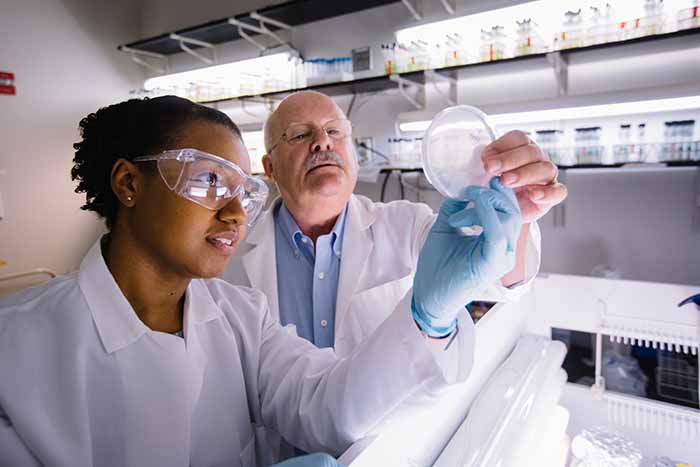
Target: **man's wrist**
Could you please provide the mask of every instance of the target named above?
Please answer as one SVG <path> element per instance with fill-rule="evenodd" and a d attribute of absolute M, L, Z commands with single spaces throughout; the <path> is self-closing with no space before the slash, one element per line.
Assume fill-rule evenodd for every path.
<path fill-rule="evenodd" d="M 451 322 L 441 326 L 436 324 L 434 318 L 432 318 L 418 307 L 415 302 L 415 297 L 413 297 L 411 303 L 411 310 L 413 318 L 420 331 L 430 338 L 439 339 L 446 338 L 452 334 L 456 327 L 457 321 L 455 317 Z"/>

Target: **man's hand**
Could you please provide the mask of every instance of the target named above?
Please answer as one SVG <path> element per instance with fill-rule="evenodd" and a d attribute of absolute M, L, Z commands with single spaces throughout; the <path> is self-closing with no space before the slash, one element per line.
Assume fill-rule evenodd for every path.
<path fill-rule="evenodd" d="M 425 333 L 432 337 L 446 336 L 454 330 L 457 315 L 480 291 L 513 269 L 516 262 L 515 250 L 522 224 L 514 190 L 504 187 L 495 176 L 490 182 L 490 188 L 471 186 L 464 190 L 464 201 L 448 199 L 443 202 L 440 211 L 420 252 L 416 274 L 414 278 L 412 312 L 414 319 Z M 466 236 L 461 233 L 461 228 L 476 226 L 484 227 L 481 235 Z"/>
<path fill-rule="evenodd" d="M 507 133 L 487 146 L 482 153 L 481 157 L 487 172 L 491 175 L 499 175 L 504 186 L 511 188 L 515 191 L 520 209 L 523 223 L 531 223 L 543 217 L 550 209 L 564 200 L 568 192 L 566 186 L 557 181 L 558 169 L 539 146 L 530 140 L 524 132 L 516 130 Z"/>

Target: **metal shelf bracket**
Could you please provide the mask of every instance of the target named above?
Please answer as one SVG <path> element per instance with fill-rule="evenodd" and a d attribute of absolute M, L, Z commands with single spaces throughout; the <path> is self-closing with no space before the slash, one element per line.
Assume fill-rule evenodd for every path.
<path fill-rule="evenodd" d="M 130 54 L 132 61 L 149 69 L 159 74 L 165 74 L 168 70 L 168 61 L 167 56 L 156 53 L 134 49 L 124 46 L 120 46 L 118 50 Z M 140 57 L 145 57 L 158 60 L 161 64 L 161 66 L 155 65 Z"/>
<path fill-rule="evenodd" d="M 247 30 L 270 37 L 276 41 L 277 45 L 284 45 L 288 43 L 274 32 L 269 29 L 266 25 L 271 25 L 286 30 L 292 30 L 292 26 L 257 13 L 257 11 L 252 11 L 249 15 L 250 18 L 259 22 L 257 26 L 239 20 L 235 18 L 228 18 L 228 23 L 237 27 L 239 35 L 254 46 L 262 51 L 268 48 L 254 39 L 244 31 Z"/>
<path fill-rule="evenodd" d="M 454 15 L 456 11 L 456 0 L 442 0 L 442 4 L 446 11 L 449 15 Z"/>
<path fill-rule="evenodd" d="M 418 4 L 418 0 L 402 0 L 402 2 L 409 11 L 414 18 L 414 19 L 418 21 L 422 20 L 422 16 L 419 11 Z"/>
<path fill-rule="evenodd" d="M 244 23 L 234 18 L 228 18 L 228 23 L 236 27 L 239 34 L 243 39 L 250 43 L 261 51 L 266 50 L 266 46 L 255 40 L 249 35 L 245 31 L 245 29 L 251 30 L 259 33 L 264 34 L 261 29 L 246 23 Z"/>
<path fill-rule="evenodd" d="M 417 109 L 423 109 L 425 106 L 425 85 L 423 84 L 408 80 L 396 74 L 389 75 L 390 80 L 397 83 L 400 94 Z M 406 92 L 406 87 L 412 87 L 410 86 L 418 88 L 418 100 Z"/>
<path fill-rule="evenodd" d="M 438 73 L 433 70 L 425 70 L 424 73 L 425 73 L 426 81 L 429 80 L 434 84 L 442 96 L 447 100 L 450 105 L 457 105 L 457 86 L 458 82 L 455 78 Z M 449 84 L 449 90 L 447 95 L 439 91 L 437 87 L 437 81 L 447 81 Z"/>
<path fill-rule="evenodd" d="M 567 95 L 568 91 L 568 58 L 560 52 L 551 52 L 546 55 L 547 61 L 552 65 L 557 83 L 557 92 L 559 96 Z"/>
<path fill-rule="evenodd" d="M 172 32 L 169 36 L 170 38 L 179 42 L 179 45 L 182 50 L 200 60 L 206 64 L 210 65 L 216 63 L 216 49 L 214 44 L 180 35 Z M 189 44 L 209 49 L 211 50 L 211 57 L 209 57 L 196 51 L 189 47 Z"/>

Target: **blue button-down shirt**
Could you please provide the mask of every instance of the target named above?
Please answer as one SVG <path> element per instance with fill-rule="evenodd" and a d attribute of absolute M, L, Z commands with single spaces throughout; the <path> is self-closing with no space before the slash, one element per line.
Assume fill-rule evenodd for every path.
<path fill-rule="evenodd" d="M 313 343 L 318 347 L 332 347 L 334 343 L 334 322 L 344 227 L 347 208 L 343 209 L 330 233 L 317 237 L 315 249 L 311 239 L 303 234 L 284 204 L 280 203 L 274 214 L 275 222 L 275 242 L 280 320 L 283 325 L 295 324 L 298 335 Z"/>

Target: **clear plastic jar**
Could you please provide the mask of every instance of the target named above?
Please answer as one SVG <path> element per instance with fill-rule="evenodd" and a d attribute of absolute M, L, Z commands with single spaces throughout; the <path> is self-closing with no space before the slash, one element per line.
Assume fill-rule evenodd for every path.
<path fill-rule="evenodd" d="M 606 4 L 605 7 L 590 6 L 591 13 L 590 24 L 587 30 L 586 45 L 592 45 L 616 41 L 621 39 L 616 26 L 612 21 L 612 8 L 610 4 Z"/>
<path fill-rule="evenodd" d="M 679 11 L 677 17 L 677 29 L 682 30 L 696 27 L 700 27 L 700 0 L 695 0 L 690 8 L 684 9 Z"/>
<path fill-rule="evenodd" d="M 584 46 L 583 18 L 581 9 L 574 11 L 567 11 L 565 14 L 565 19 L 562 25 L 562 32 L 555 38 L 556 48 L 561 49 L 580 47 Z"/>
<path fill-rule="evenodd" d="M 613 155 L 615 163 L 624 163 L 631 162 L 631 155 L 634 148 L 631 140 L 632 136 L 631 124 L 622 124 L 619 128 L 617 142 L 613 147 Z"/>
<path fill-rule="evenodd" d="M 481 30 L 481 36 L 480 57 L 482 62 L 488 62 L 505 58 L 506 38 L 503 26 L 493 26 L 490 31 L 485 30 Z"/>
<path fill-rule="evenodd" d="M 589 127 L 585 128 L 575 128 L 575 155 L 577 164 L 583 165 L 602 164 L 605 151 L 603 146 L 600 143 L 602 131 L 601 127 Z"/>
<path fill-rule="evenodd" d="M 545 52 L 547 48 L 539 32 L 538 25 L 529 18 L 521 21 L 516 21 L 517 27 L 517 35 L 514 55 L 519 56 L 537 53 Z"/>

